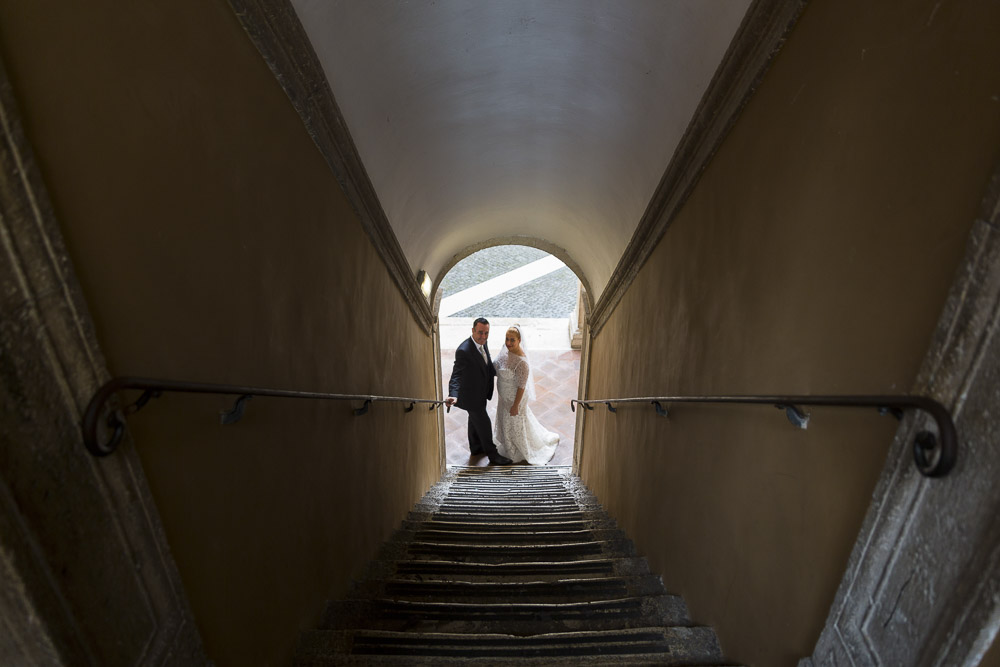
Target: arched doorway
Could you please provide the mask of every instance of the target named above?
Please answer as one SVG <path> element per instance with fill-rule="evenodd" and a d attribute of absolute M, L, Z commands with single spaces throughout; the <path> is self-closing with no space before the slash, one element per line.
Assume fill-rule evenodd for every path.
<path fill-rule="evenodd" d="M 530 408 L 545 428 L 560 434 L 560 443 L 548 465 L 571 465 L 573 461 L 576 419 L 569 407 L 569 401 L 577 396 L 582 352 L 582 326 L 587 308 L 586 293 L 578 276 L 570 266 L 543 248 L 507 242 L 472 249 L 452 262 L 436 287 L 433 304 L 437 319 L 440 348 L 442 394 L 447 396 L 455 349 L 469 335 L 475 317 L 486 317 L 492 326 L 488 346 L 494 356 L 502 349 L 504 333 L 511 324 L 520 324 L 534 374 L 536 397 Z M 465 411 L 455 409 L 444 415 L 445 460 L 448 465 L 488 465 L 486 456 L 470 456 L 468 447 L 467 418 Z M 496 397 L 487 407 L 495 423 Z"/>

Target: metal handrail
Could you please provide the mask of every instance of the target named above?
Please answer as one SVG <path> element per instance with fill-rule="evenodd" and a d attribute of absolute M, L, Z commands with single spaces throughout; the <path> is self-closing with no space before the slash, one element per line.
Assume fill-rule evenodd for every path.
<path fill-rule="evenodd" d="M 82 430 L 85 447 L 95 456 L 107 456 L 115 451 L 124 433 L 125 417 L 138 411 L 152 398 L 158 398 L 164 391 L 186 393 L 208 393 L 238 396 L 233 408 L 220 414 L 221 424 L 233 424 L 242 417 L 248 400 L 254 396 L 315 399 L 364 401 L 363 407 L 352 410 L 354 415 L 365 415 L 373 402 L 395 402 L 410 403 L 405 412 L 411 412 L 417 403 L 429 403 L 431 411 L 445 403 L 441 400 L 404 397 L 352 394 L 340 394 L 274 389 L 233 385 L 200 383 L 135 377 L 117 377 L 104 384 L 92 397 L 85 412 L 82 424 Z M 122 389 L 143 389 L 143 394 L 133 403 L 121 409 L 111 411 L 105 423 L 111 432 L 110 440 L 103 443 L 99 442 L 97 433 L 99 418 L 105 404 L 113 394 Z"/>
<path fill-rule="evenodd" d="M 829 396 L 796 395 L 776 396 L 759 396 L 738 395 L 734 396 L 671 396 L 581 400 L 573 398 L 570 403 L 571 410 L 575 411 L 575 405 L 581 405 L 588 410 L 594 410 L 593 405 L 603 404 L 613 413 L 618 411 L 612 404 L 649 403 L 655 407 L 657 414 L 665 417 L 670 416 L 663 404 L 678 403 L 766 404 L 785 410 L 788 420 L 800 428 L 806 429 L 810 416 L 797 406 L 804 405 L 836 407 L 866 407 L 878 409 L 881 414 L 890 414 L 901 420 L 906 410 L 918 410 L 927 413 L 936 421 L 938 434 L 924 430 L 918 432 L 914 439 L 913 449 L 915 464 L 921 474 L 930 477 L 940 477 L 946 475 L 953 467 L 957 458 L 958 440 L 956 429 L 949 411 L 937 401 L 928 397 L 907 395 Z"/>

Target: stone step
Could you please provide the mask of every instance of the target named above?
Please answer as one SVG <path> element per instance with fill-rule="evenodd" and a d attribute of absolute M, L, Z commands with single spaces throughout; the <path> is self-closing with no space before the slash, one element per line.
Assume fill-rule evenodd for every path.
<path fill-rule="evenodd" d="M 566 480 L 540 481 L 534 482 L 528 480 L 521 482 L 513 482 L 471 483 L 460 481 L 435 485 L 434 489 L 440 489 L 445 493 L 467 493 L 494 494 L 522 493 L 527 494 L 546 494 L 551 493 L 558 494 L 573 493 L 577 486 L 566 482 Z"/>
<path fill-rule="evenodd" d="M 617 524 L 609 519 L 585 520 L 579 519 L 563 521 L 540 521 L 532 522 L 510 521 L 479 522 L 430 520 L 407 520 L 403 522 L 402 529 L 411 531 L 432 530 L 438 530 L 458 532 L 490 532 L 497 530 L 504 532 L 540 532 L 594 530 L 617 530 Z"/>
<path fill-rule="evenodd" d="M 477 543 L 424 542 L 408 539 L 411 535 L 405 531 L 399 530 L 380 547 L 376 561 L 446 561 L 466 563 L 504 563 L 567 562 L 606 559 L 628 558 L 636 555 L 631 541 L 621 535 L 616 539 L 604 541 L 589 540 L 541 545 L 535 544 L 509 544 L 498 541 L 482 541 Z"/>
<path fill-rule="evenodd" d="M 665 593 L 660 576 L 650 574 L 646 560 L 636 557 L 633 545 L 603 510 L 594 495 L 565 468 L 518 466 L 450 469 L 416 505 L 368 567 L 366 577 L 352 586 L 348 599 L 328 603 L 320 628 L 304 635 L 295 660 L 297 665 L 506 665 L 619 665 L 623 664 L 718 665 L 723 662 L 714 630 L 691 624 L 683 599 Z"/>
<path fill-rule="evenodd" d="M 415 521 L 431 521 L 475 523 L 513 522 L 522 523 L 539 523 L 577 520 L 588 521 L 596 521 L 601 520 L 612 521 L 602 510 L 572 510 L 542 514 L 522 511 L 516 512 L 498 512 L 487 514 L 473 511 L 449 512 L 423 510 L 416 508 L 407 515 L 408 520 Z"/>
<path fill-rule="evenodd" d="M 447 474 L 459 478 L 470 478 L 481 477 L 487 479 L 494 479 L 506 477 L 526 476 L 533 477 L 555 476 L 568 477 L 571 473 L 571 466 L 491 466 L 487 468 L 475 466 L 453 466 L 448 468 Z"/>
<path fill-rule="evenodd" d="M 551 495 L 555 496 L 576 495 L 574 487 L 563 482 L 546 483 L 542 482 L 537 484 L 528 482 L 521 484 L 462 484 L 457 482 L 449 485 L 443 495 L 463 495 L 476 494 L 480 496 L 497 497 L 508 495 L 522 495 L 526 497 Z"/>
<path fill-rule="evenodd" d="M 459 513 L 487 517 L 494 517 L 500 515 L 507 515 L 518 514 L 556 520 L 563 517 L 568 513 L 586 511 L 600 511 L 600 507 L 582 507 L 574 503 L 541 505 L 506 503 L 501 503 L 490 504 L 481 503 L 477 504 L 443 504 L 437 507 L 415 506 L 414 511 L 426 511 L 436 514 L 455 514 Z"/>
<path fill-rule="evenodd" d="M 564 478 L 560 480 L 548 481 L 501 482 L 471 483 L 461 481 L 447 482 L 440 482 L 432 486 L 428 493 L 435 496 L 446 495 L 450 493 L 473 493 L 496 495 L 515 493 L 522 493 L 532 495 L 557 494 L 592 495 L 585 485 L 570 479 Z"/>
<path fill-rule="evenodd" d="M 462 494 L 475 493 L 485 495 L 521 494 L 528 495 L 559 495 L 572 494 L 574 487 L 562 481 L 546 482 L 539 482 L 535 483 L 529 482 L 507 484 L 503 483 L 478 484 L 455 482 L 439 488 L 446 489 L 446 494 Z"/>
<path fill-rule="evenodd" d="M 447 489 L 447 493 L 464 493 L 473 491 L 478 493 L 491 494 L 497 494 L 521 492 L 531 494 L 556 493 L 560 494 L 565 493 L 576 494 L 579 490 L 584 490 L 588 487 L 564 478 L 557 481 L 540 481 L 534 482 L 529 480 L 522 482 L 512 483 L 495 482 L 482 484 L 478 483 L 465 483 L 458 481 L 439 487 L 443 489 Z"/>
<path fill-rule="evenodd" d="M 406 553 L 409 558 L 420 559 L 441 559 L 465 562 L 474 561 L 487 563 L 496 562 L 532 562 L 542 560 L 558 562 L 586 559 L 597 557 L 619 557 L 634 556 L 634 548 L 628 539 L 614 542 L 604 542 L 592 541 L 576 543 L 547 545 L 476 544 L 449 544 L 414 542 L 406 545 Z"/>
<path fill-rule="evenodd" d="M 491 544 L 528 545 L 532 544 L 543 545 L 574 543 L 593 541 L 613 541 L 625 539 L 623 533 L 617 529 L 607 530 L 573 530 L 527 531 L 507 530 L 495 526 L 493 530 L 485 531 L 467 531 L 431 529 L 414 531 L 401 529 L 394 534 L 393 539 L 417 542 L 430 542 L 444 544 Z"/>
<path fill-rule="evenodd" d="M 564 487 L 541 489 L 533 489 L 514 487 L 500 487 L 493 489 L 485 489 L 474 487 L 459 489 L 453 487 L 440 498 L 445 499 L 453 499 L 468 498 L 474 500 L 496 500 L 509 499 L 532 500 L 554 499 L 573 500 L 577 495 Z"/>
<path fill-rule="evenodd" d="M 703 627 L 652 627 L 606 631 L 588 631 L 521 636 L 506 634 L 413 633 L 393 631 L 357 630 L 318 630 L 306 633 L 300 646 L 298 664 L 338 664 L 334 662 L 320 662 L 347 654 L 357 656 L 405 656 L 410 660 L 420 658 L 480 658 L 492 660 L 503 659 L 558 659 L 594 657 L 626 659 L 641 656 L 654 656 L 656 665 L 703 665 L 716 664 L 723 659 L 714 632 Z"/>
<path fill-rule="evenodd" d="M 659 626 L 690 626 L 687 608 L 682 597 L 664 594 L 593 602 L 552 603 L 452 603 L 379 599 L 348 599 L 328 602 L 319 628 L 328 629 L 358 629 L 401 630 L 474 634 L 485 632 L 522 635 L 536 633 L 588 630 L 607 630 Z"/>
<path fill-rule="evenodd" d="M 382 598 L 401 600 L 432 600 L 440 602 L 553 602 L 596 601 L 665 593 L 660 577 L 653 575 L 641 575 L 633 577 L 596 577 L 541 581 L 472 582 L 457 580 L 435 580 L 427 581 L 404 579 L 365 580 L 354 587 L 351 594 L 359 597 Z"/>
<path fill-rule="evenodd" d="M 387 655 L 338 655 L 297 659 L 293 664 L 297 667 L 325 667 L 334 665 L 356 667 L 444 667 L 453 665 L 479 667 L 535 665 L 557 667 L 618 667 L 622 665 L 682 665 L 690 667 L 740 667 L 729 663 L 683 661 L 675 663 L 659 654 L 635 654 L 628 656 L 568 656 L 564 657 L 552 656 L 537 658 L 515 657 L 462 657 Z"/>
<path fill-rule="evenodd" d="M 375 560 L 370 563 L 365 577 L 375 579 L 414 579 L 430 581 L 444 580 L 455 581 L 554 581 L 563 579 L 617 576 L 621 577 L 649 575 L 648 563 L 642 558 L 620 558 L 616 559 L 599 559 L 559 562 L 483 563 L 425 560 Z"/>
<path fill-rule="evenodd" d="M 475 494 L 479 496 L 492 498 L 513 495 L 529 497 L 560 496 L 572 495 L 572 491 L 564 484 L 530 484 L 511 486 L 501 486 L 494 484 L 487 485 L 471 484 L 453 484 L 449 486 L 446 495 L 454 496 Z"/>
<path fill-rule="evenodd" d="M 489 490 L 493 489 L 516 488 L 528 490 L 549 489 L 568 489 L 567 479 L 562 477 L 548 479 L 515 481 L 505 480 L 493 480 L 485 479 L 481 481 L 464 479 L 451 482 L 449 488 L 453 489 L 474 488 Z"/>
<path fill-rule="evenodd" d="M 438 506 L 452 502 L 472 504 L 478 507 L 487 506 L 508 500 L 524 504 L 545 502 L 549 503 L 556 502 L 587 505 L 598 507 L 599 503 L 591 498 L 583 497 L 577 493 L 565 495 L 561 494 L 550 494 L 535 496 L 522 495 L 507 492 L 490 496 L 484 493 L 464 494 L 442 494 L 434 496 L 425 496 L 417 503 Z"/>
<path fill-rule="evenodd" d="M 567 507 L 579 509 L 579 502 L 574 497 L 565 497 L 549 496 L 530 498 L 526 497 L 518 498 L 509 493 L 497 498 L 487 498 L 481 495 L 471 494 L 467 495 L 448 496 L 443 499 L 438 507 L 442 510 L 448 507 L 461 506 L 467 506 L 477 510 L 481 510 L 500 506 L 505 507 L 552 509 Z"/>
<path fill-rule="evenodd" d="M 538 506 L 548 506 L 562 504 L 576 505 L 578 502 L 576 498 L 569 494 L 537 494 L 533 495 L 516 493 L 491 494 L 479 493 L 457 493 L 453 492 L 441 499 L 441 505 L 456 504 L 471 504 L 478 507 L 500 504 L 527 505 Z"/>

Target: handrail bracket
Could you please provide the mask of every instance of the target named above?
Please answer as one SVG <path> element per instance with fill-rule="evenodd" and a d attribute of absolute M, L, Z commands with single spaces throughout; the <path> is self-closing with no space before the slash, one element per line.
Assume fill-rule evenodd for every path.
<path fill-rule="evenodd" d="M 572 399 L 571 408 L 579 405 L 590 411 L 598 404 L 606 405 L 610 412 L 618 412 L 612 404 L 645 403 L 653 405 L 660 416 L 670 416 L 662 404 L 691 403 L 741 404 L 771 405 L 784 411 L 789 421 L 799 429 L 806 429 L 811 415 L 800 406 L 845 407 L 875 409 L 882 415 L 891 415 L 901 421 L 908 410 L 918 410 L 933 418 L 937 431 L 921 430 L 915 436 L 913 442 L 913 454 L 916 466 L 921 474 L 928 477 L 943 477 L 955 466 L 958 455 L 959 443 L 954 421 L 948 409 L 937 401 L 925 396 L 903 395 L 744 395 L 704 396 L 660 396 L 613 398 Z"/>
<path fill-rule="evenodd" d="M 124 408 L 123 414 L 127 416 L 139 411 L 152 399 L 161 397 L 163 391 L 155 389 L 146 389 L 136 401 Z"/>
<path fill-rule="evenodd" d="M 901 421 L 904 416 L 904 412 L 901 408 L 888 406 L 879 406 L 878 411 L 881 416 L 891 415 L 897 419 L 897 421 Z"/>
<path fill-rule="evenodd" d="M 808 428 L 808 424 L 810 419 L 810 414 L 805 412 L 798 406 L 791 404 L 776 404 L 775 407 L 784 410 L 790 423 L 799 428 L 804 430 Z"/>
<path fill-rule="evenodd" d="M 220 423 L 224 425 L 236 423 L 243 417 L 246 407 L 247 401 L 254 397 L 250 394 L 243 394 L 237 398 L 231 410 L 220 412 Z"/>
<path fill-rule="evenodd" d="M 926 430 L 921 430 L 914 436 L 913 451 L 915 464 L 920 472 L 926 476 L 939 476 L 938 471 L 943 454 L 943 450 L 935 434 Z"/>
<path fill-rule="evenodd" d="M 365 405 L 352 411 L 356 415 L 366 414 L 373 401 L 389 401 L 408 404 L 404 412 L 414 411 L 416 403 L 431 403 L 429 410 L 433 410 L 446 402 L 440 400 L 406 397 L 338 394 L 222 384 L 212 384 L 173 380 L 123 376 L 114 378 L 104 383 L 92 396 L 85 410 L 81 424 L 84 445 L 92 455 L 100 457 L 107 456 L 114 452 L 124 435 L 127 416 L 133 414 L 143 408 L 151 399 L 160 397 L 163 392 L 174 392 L 238 396 L 231 409 L 220 411 L 220 423 L 231 424 L 238 422 L 245 413 L 247 401 L 254 397 L 265 397 L 357 401 L 363 400 Z M 119 391 L 125 389 L 143 390 L 137 400 L 123 408 L 108 410 L 105 405 Z M 102 419 L 106 429 L 102 429 Z"/>

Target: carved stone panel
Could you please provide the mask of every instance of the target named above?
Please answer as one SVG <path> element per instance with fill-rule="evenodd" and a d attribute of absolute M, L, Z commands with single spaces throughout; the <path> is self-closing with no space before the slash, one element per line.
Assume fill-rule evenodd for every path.
<path fill-rule="evenodd" d="M 1000 172 L 996 173 L 981 216 L 973 226 L 967 250 L 913 393 L 933 396 L 952 411 L 960 439 L 959 459 L 951 474 L 941 479 L 924 479 L 914 470 L 909 443 L 918 425 L 909 421 L 900 429 L 813 657 L 802 660 L 802 665 L 976 665 L 995 639 L 1000 621 L 1000 428 L 994 416 L 1000 404 L 1000 271 Z"/>
<path fill-rule="evenodd" d="M 78 425 L 89 398 L 108 375 L 87 311 L 38 171 L 18 121 L 9 83 L 0 63 L 0 369 L 0 626 L 0 664 L 193 665 L 207 662 L 138 459 L 129 441 L 114 458 L 95 460 L 84 449 Z"/>

